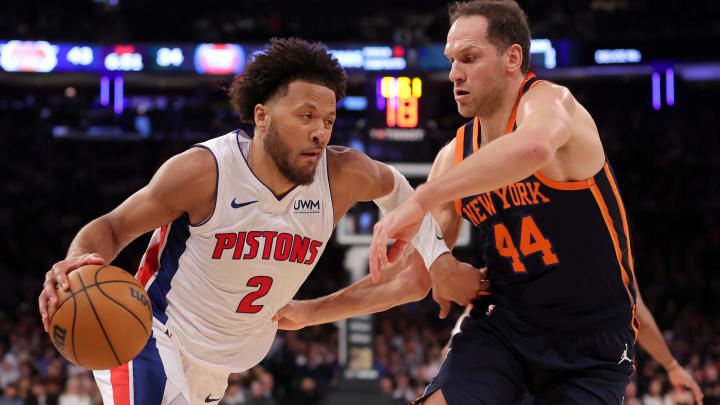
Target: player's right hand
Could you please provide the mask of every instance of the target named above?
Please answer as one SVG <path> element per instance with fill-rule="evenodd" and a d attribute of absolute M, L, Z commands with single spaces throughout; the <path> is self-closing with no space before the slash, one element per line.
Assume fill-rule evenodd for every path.
<path fill-rule="evenodd" d="M 486 279 L 487 268 L 478 269 L 466 263 L 460 262 L 450 254 L 443 254 L 433 263 L 430 269 L 430 274 L 432 282 L 432 294 L 433 298 L 440 306 L 440 311 L 439 318 L 444 319 L 448 314 L 451 307 L 450 300 L 460 305 L 465 306 L 482 294 L 489 288 L 490 284 Z"/>
<path fill-rule="evenodd" d="M 45 280 L 42 291 L 38 298 L 39 310 L 45 331 L 48 332 L 49 321 L 48 310 L 50 304 L 54 308 L 58 305 L 58 299 L 56 289 L 67 291 L 69 287 L 67 275 L 70 272 L 82 266 L 95 264 L 100 265 L 105 264 L 105 260 L 101 256 L 95 253 L 67 258 L 54 264 L 50 270 L 46 274 Z"/>
<path fill-rule="evenodd" d="M 278 329 L 283 330 L 296 330 L 304 328 L 310 324 L 309 320 L 312 313 L 312 308 L 308 305 L 307 301 L 291 300 L 288 304 L 283 307 L 273 316 L 272 321 L 274 322 L 278 322 Z"/>

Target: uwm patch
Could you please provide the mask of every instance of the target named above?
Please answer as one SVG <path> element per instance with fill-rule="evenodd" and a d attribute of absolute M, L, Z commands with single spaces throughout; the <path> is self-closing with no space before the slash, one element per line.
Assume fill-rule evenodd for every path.
<path fill-rule="evenodd" d="M 294 213 L 305 214 L 313 214 L 320 213 L 320 200 L 312 200 L 308 199 L 308 200 L 299 199 L 294 201 L 293 209 L 294 207 Z"/>

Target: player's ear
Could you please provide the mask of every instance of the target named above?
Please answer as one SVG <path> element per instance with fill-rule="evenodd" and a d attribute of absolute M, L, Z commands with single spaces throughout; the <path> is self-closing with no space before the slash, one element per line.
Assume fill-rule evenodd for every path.
<path fill-rule="evenodd" d="M 520 70 L 522 65 L 523 59 L 523 54 L 522 47 L 518 44 L 511 44 L 506 50 L 504 54 L 506 60 L 507 66 L 508 71 L 513 72 Z"/>
<path fill-rule="evenodd" d="M 254 120 L 256 128 L 263 129 L 261 130 L 266 130 L 269 122 L 269 115 L 268 106 L 261 104 L 257 104 L 254 109 Z"/>

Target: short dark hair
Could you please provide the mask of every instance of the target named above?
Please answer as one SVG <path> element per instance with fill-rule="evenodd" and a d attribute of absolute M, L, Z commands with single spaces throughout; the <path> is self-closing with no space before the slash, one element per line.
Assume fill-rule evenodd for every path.
<path fill-rule="evenodd" d="M 283 39 L 273 38 L 268 49 L 256 55 L 254 59 L 247 64 L 243 73 L 236 76 L 228 92 L 231 102 L 241 121 L 245 123 L 254 123 L 254 105 L 265 103 L 276 96 L 287 94 L 289 84 L 296 80 L 300 80 L 324 86 L 334 91 L 337 102 L 345 96 L 347 81 L 347 77 L 339 62 L 329 54 L 326 47 L 319 43 L 310 43 L 304 40 L 296 38 L 289 38 Z"/>
<path fill-rule="evenodd" d="M 521 68 L 523 74 L 528 72 L 530 60 L 530 44 L 531 36 L 526 14 L 520 7 L 515 0 L 472 0 L 474 1 L 452 3 L 449 7 L 450 25 L 454 23 L 459 17 L 479 15 L 483 16 L 488 20 L 487 37 L 497 48 L 499 52 L 503 52 L 508 47 L 513 44 L 520 44 L 523 58 Z"/>

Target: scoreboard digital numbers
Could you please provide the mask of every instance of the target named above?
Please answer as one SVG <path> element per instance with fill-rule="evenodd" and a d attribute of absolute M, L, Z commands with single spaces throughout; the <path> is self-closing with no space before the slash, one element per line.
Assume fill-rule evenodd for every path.
<path fill-rule="evenodd" d="M 385 111 L 385 123 L 388 128 L 417 128 L 419 120 L 419 101 L 422 95 L 422 80 L 416 76 L 412 78 L 403 76 L 399 77 L 385 76 L 377 79 L 376 92 L 377 106 L 378 110 Z"/>

